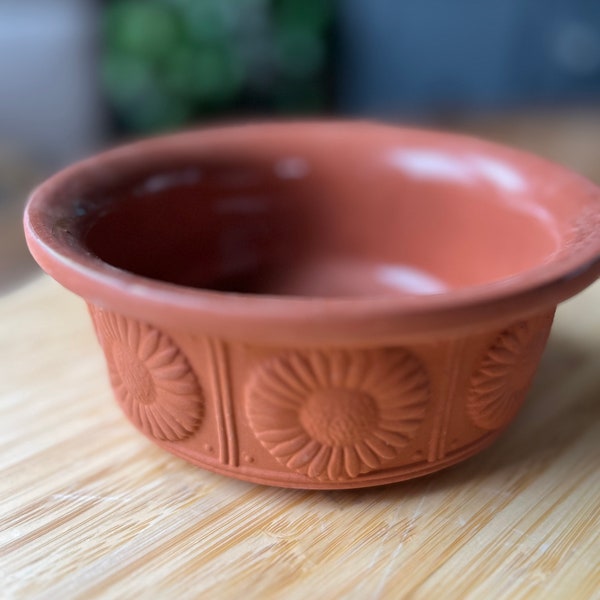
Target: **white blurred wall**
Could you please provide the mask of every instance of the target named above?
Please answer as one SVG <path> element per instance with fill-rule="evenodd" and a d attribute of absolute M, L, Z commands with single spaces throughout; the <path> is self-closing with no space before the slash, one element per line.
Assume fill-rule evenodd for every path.
<path fill-rule="evenodd" d="M 61 166 L 95 150 L 101 141 L 102 118 L 98 89 L 97 76 L 98 16 L 94 0 L 0 0 L 0 145 L 13 147 L 40 160 L 53 167 Z"/>

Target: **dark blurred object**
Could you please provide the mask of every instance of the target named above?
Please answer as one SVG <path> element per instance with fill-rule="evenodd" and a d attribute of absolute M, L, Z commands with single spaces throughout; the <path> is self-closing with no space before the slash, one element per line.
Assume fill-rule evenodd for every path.
<path fill-rule="evenodd" d="M 452 0 L 345 0 L 338 3 L 339 54 L 338 95 L 340 108 L 346 113 L 398 117 L 430 118 L 442 114 L 557 103 L 592 101 L 600 99 L 600 2 L 596 0 Z"/>
<path fill-rule="evenodd" d="M 233 114 L 280 113 L 309 113 L 326 109 L 328 104 L 327 69 L 332 0 L 113 0 L 107 3 L 104 22 L 103 84 L 118 125 L 121 129 L 143 132 L 181 126 L 192 120 Z"/>

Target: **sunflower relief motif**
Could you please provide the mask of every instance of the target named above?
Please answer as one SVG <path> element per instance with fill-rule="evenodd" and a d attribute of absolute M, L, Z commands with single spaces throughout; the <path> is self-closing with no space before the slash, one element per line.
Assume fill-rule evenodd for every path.
<path fill-rule="evenodd" d="M 475 425 L 484 430 L 497 430 L 509 424 L 519 411 L 525 393 L 530 384 L 545 343 L 545 338 L 541 339 L 536 333 L 536 328 L 527 322 L 520 322 L 501 333 L 484 356 L 479 367 L 472 377 L 466 407 L 468 416 Z"/>
<path fill-rule="evenodd" d="M 246 402 L 247 415 L 253 431 L 264 447 L 279 461 L 291 469 L 314 478 L 325 480 L 344 480 L 381 468 L 389 461 L 396 458 L 402 448 L 411 442 L 424 418 L 429 395 L 428 378 L 419 360 L 405 350 L 380 350 L 291 352 L 272 359 L 257 370 L 248 384 Z"/>
<path fill-rule="evenodd" d="M 106 355 L 111 383 L 116 396 L 124 411 L 136 426 L 148 435 L 161 440 L 172 441 L 183 440 L 194 433 L 202 422 L 204 408 L 202 392 L 195 376 L 186 358 L 169 337 L 149 325 L 96 309 L 93 313 L 98 335 Z"/>

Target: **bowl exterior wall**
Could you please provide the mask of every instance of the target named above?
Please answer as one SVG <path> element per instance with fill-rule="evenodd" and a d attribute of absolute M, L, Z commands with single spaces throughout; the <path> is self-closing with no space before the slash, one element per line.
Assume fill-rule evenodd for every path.
<path fill-rule="evenodd" d="M 135 426 L 158 445 L 196 465 L 222 474 L 267 485 L 308 489 L 358 488 L 395 482 L 430 473 L 460 461 L 488 446 L 510 424 L 524 401 L 549 335 L 554 309 L 522 319 L 449 337 L 417 341 L 400 338 L 384 347 L 297 347 L 291 339 L 288 347 L 261 346 L 241 340 L 211 338 L 198 331 L 167 330 L 155 323 L 145 323 L 90 304 L 89 308 L 100 345 L 104 351 L 111 383 L 118 403 Z"/>

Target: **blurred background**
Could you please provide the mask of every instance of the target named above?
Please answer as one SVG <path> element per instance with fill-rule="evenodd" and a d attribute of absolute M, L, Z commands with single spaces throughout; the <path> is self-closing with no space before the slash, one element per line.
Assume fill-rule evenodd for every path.
<path fill-rule="evenodd" d="M 211 122 L 303 115 L 365 117 L 467 131 L 529 149 L 564 163 L 599 181 L 600 171 L 600 2 L 593 0 L 248 0 L 0 0 L 0 286 L 19 277 L 27 261 L 21 237 L 20 216 L 27 191 L 48 173 L 117 141 Z"/>

